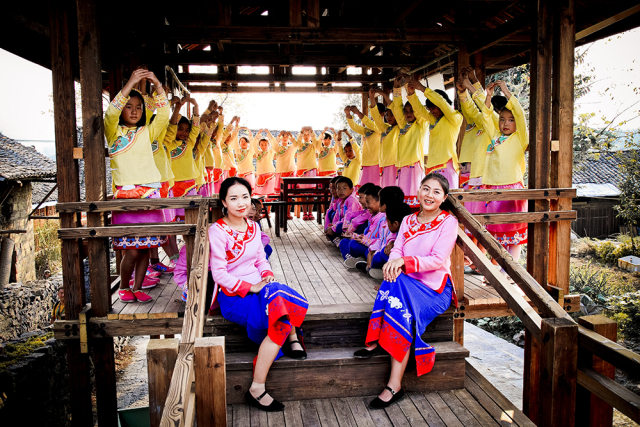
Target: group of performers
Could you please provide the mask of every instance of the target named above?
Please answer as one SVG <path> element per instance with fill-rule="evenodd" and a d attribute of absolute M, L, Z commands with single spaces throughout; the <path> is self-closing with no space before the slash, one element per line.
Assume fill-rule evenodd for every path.
<path fill-rule="evenodd" d="M 140 68 L 112 101 L 105 114 L 105 133 L 108 144 L 116 200 L 218 194 L 224 206 L 223 216 L 209 228 L 211 274 L 215 284 L 211 308 L 218 307 L 225 318 L 246 328 L 249 338 L 260 344 L 251 385 L 245 396 L 248 403 L 264 411 L 281 411 L 285 406 L 268 395 L 264 385 L 272 362 L 282 355 L 303 360 L 307 355 L 301 328 L 308 306 L 306 299 L 287 285 L 274 281 L 258 224 L 247 217 L 252 211 L 252 195 L 273 196 L 282 176 L 332 176 L 332 204 L 325 217 L 325 233 L 341 250 L 347 267 L 359 268 L 382 281 L 373 308 L 364 348 L 353 355 L 364 359 L 386 351 L 391 356 L 392 370 L 387 386 L 370 406 L 384 408 L 404 397 L 401 383 L 413 344 L 418 376 L 431 371 L 435 357 L 434 349 L 420 338 L 428 324 L 457 300 L 452 284 L 449 258 L 457 237 L 458 223 L 455 216 L 440 207 L 451 189 L 523 188 L 524 156 L 528 143 L 526 122 L 523 110 L 504 82 L 491 83 L 484 89 L 471 69 L 462 70 L 456 82 L 462 111 L 456 111 L 445 92 L 424 87 L 417 79 L 401 74 L 394 81 L 393 100 L 386 91 L 371 90 L 371 118 L 352 106 L 345 109 L 350 128 L 362 137 L 361 145 L 347 132 L 326 128 L 319 136 L 306 126 L 295 141 L 290 132 L 281 132 L 276 138 L 263 128 L 255 136 L 235 117 L 225 126 L 222 108 L 212 102 L 201 116 L 195 99 L 169 99 L 154 73 Z M 119 295 L 122 302 L 148 302 L 153 299 L 142 290 L 154 286 L 149 270 L 149 260 L 161 245 L 169 256 L 178 257 L 177 244 L 163 236 L 114 238 L 114 249 L 123 250 Z M 526 224 L 511 224 L 488 228 L 517 260 L 521 243 L 526 243 Z M 113 223 L 166 222 L 185 217 L 183 211 L 114 212 Z M 466 204 L 471 212 L 525 211 L 524 201 Z M 179 116 L 180 107 L 187 102 L 193 105 L 193 119 Z M 459 159 L 456 145 L 464 116 L 467 122 Z M 154 86 L 153 96 L 147 96 L 137 89 L 146 80 Z M 337 177 L 336 155 L 344 160 L 344 171 Z M 428 100 L 423 106 L 415 92 L 422 91 Z M 424 141 L 428 140 L 428 159 L 424 165 Z M 491 96 L 498 86 L 504 96 Z M 402 87 L 409 96 L 403 104 Z M 380 95 L 385 102 L 375 102 Z"/>

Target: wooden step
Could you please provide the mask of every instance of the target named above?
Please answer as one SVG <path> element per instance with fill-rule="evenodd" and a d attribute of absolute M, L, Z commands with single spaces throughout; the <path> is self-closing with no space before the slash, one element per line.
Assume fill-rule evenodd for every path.
<path fill-rule="evenodd" d="M 308 349 L 354 347 L 363 345 L 372 308 L 372 303 L 356 304 L 314 305 L 310 306 L 303 324 L 304 340 Z M 213 335 L 225 336 L 225 349 L 226 353 L 249 352 L 257 352 L 258 344 L 254 343 L 248 339 L 246 330 L 242 327 L 225 319 L 219 315 L 208 317 L 207 324 L 207 332 L 211 331 Z M 451 309 L 435 319 L 427 328 L 422 336 L 424 341 L 431 344 L 437 342 L 453 341 L 453 310 Z M 212 330 L 208 326 L 212 324 Z"/>
<path fill-rule="evenodd" d="M 272 397 L 282 401 L 378 395 L 386 384 L 390 374 L 390 356 L 386 355 L 375 356 L 369 359 L 357 359 L 353 357 L 353 352 L 363 347 L 350 348 L 331 348 L 315 349 L 308 351 L 308 360 L 295 360 L 283 357 L 276 361 L 272 366 L 267 379 L 267 389 Z M 465 358 L 469 356 L 469 351 L 456 342 L 441 342 L 432 344 L 436 350 L 436 361 L 432 372 L 417 378 L 413 355 L 403 379 L 403 388 L 407 391 L 434 391 L 464 388 L 465 366 Z M 243 403 L 245 393 L 251 384 L 255 352 L 249 353 L 228 353 L 226 359 L 227 404 Z"/>

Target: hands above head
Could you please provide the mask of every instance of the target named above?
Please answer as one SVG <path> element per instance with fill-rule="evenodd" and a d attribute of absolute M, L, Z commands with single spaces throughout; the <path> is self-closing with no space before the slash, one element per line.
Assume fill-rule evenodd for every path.
<path fill-rule="evenodd" d="M 409 95 L 412 95 L 417 90 L 418 90 L 422 92 L 427 88 L 419 81 L 419 77 L 417 74 L 413 74 L 408 82 L 407 87 L 407 91 Z"/>
<path fill-rule="evenodd" d="M 403 73 L 401 73 L 395 78 L 394 83 L 394 88 L 399 88 L 404 86 L 406 82 L 407 79 L 407 75 Z"/>
<path fill-rule="evenodd" d="M 397 258 L 390 261 L 383 265 L 383 280 L 391 282 L 395 282 L 395 281 L 402 271 L 402 267 L 404 266 L 404 258 Z"/>
<path fill-rule="evenodd" d="M 497 81 L 497 82 L 503 94 L 507 99 L 511 98 L 512 95 L 510 91 L 507 86 L 506 82 L 502 80 Z"/>
<path fill-rule="evenodd" d="M 492 95 L 493 96 L 495 89 L 498 85 L 498 82 L 492 82 L 488 84 L 485 90 L 486 90 L 487 96 L 489 99 Z"/>

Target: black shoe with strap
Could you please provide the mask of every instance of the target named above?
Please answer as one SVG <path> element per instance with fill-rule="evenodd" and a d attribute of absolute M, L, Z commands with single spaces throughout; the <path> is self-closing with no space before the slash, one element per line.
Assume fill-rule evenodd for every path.
<path fill-rule="evenodd" d="M 261 394 L 258 398 L 254 398 L 250 391 L 247 391 L 245 395 L 245 399 L 248 405 L 252 406 L 260 410 L 267 412 L 279 412 L 284 410 L 285 406 L 280 402 L 274 399 L 269 405 L 263 405 L 259 402 L 267 393 L 266 389 L 265 392 Z"/>
<path fill-rule="evenodd" d="M 399 401 L 405 397 L 405 393 L 403 389 L 396 392 L 388 386 L 386 386 L 385 389 L 390 391 L 392 395 L 392 398 L 386 402 L 377 397 L 369 403 L 370 408 L 375 409 L 382 409 L 386 408 L 392 404 Z"/>
<path fill-rule="evenodd" d="M 298 339 L 291 341 L 287 340 L 281 349 L 284 355 L 290 358 L 294 359 L 303 360 L 307 359 L 307 354 L 306 349 L 300 328 L 296 328 L 296 332 Z M 303 350 L 293 350 L 291 345 L 296 343 L 299 343 Z"/>
<path fill-rule="evenodd" d="M 371 350 L 363 349 L 358 350 L 354 352 L 354 358 L 366 359 L 370 358 L 374 356 L 385 354 L 387 352 L 379 345 L 377 345 L 375 349 Z"/>

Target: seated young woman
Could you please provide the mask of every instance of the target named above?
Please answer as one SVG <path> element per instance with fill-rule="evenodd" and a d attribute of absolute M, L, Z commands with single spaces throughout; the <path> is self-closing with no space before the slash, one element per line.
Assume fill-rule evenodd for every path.
<path fill-rule="evenodd" d="M 427 326 L 439 315 L 446 311 L 453 301 L 457 304 L 451 279 L 450 264 L 450 255 L 456 242 L 458 222 L 454 215 L 439 208 L 449 192 L 448 180 L 439 173 L 430 173 L 421 182 L 417 195 L 421 211 L 403 218 L 389 261 L 383 267 L 383 280 L 375 300 L 365 342 L 368 348 L 355 351 L 355 358 L 368 358 L 385 350 L 391 355 L 391 374 L 385 390 L 369 404 L 374 409 L 384 408 L 403 398 L 405 394 L 401 387 L 402 380 L 412 348 L 415 344 L 415 357 L 418 376 L 428 373 L 432 369 L 435 359 L 435 349 L 421 339 Z"/>
<path fill-rule="evenodd" d="M 245 179 L 237 177 L 228 178 L 221 184 L 219 196 L 224 206 L 223 217 L 209 228 L 211 274 L 216 284 L 213 293 L 212 309 L 218 303 L 223 317 L 246 328 L 249 338 L 260 345 L 254 364 L 253 383 L 244 396 L 248 404 L 264 411 L 283 411 L 284 405 L 268 395 L 265 389 L 266 378 L 273 361 L 282 355 L 297 359 L 305 359 L 307 355 L 303 344 L 300 329 L 308 308 L 307 300 L 290 287 L 275 281 L 261 241 L 261 231 L 257 224 L 247 218 L 251 208 L 251 186 Z"/>

